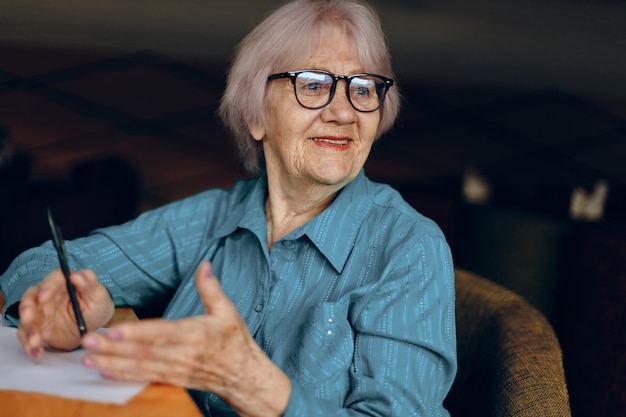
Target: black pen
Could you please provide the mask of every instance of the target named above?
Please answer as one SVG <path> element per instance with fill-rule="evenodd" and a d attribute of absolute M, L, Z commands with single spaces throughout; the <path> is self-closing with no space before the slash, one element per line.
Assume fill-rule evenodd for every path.
<path fill-rule="evenodd" d="M 66 286 L 72 306 L 78 327 L 79 332 L 81 337 L 87 332 L 84 321 L 78 302 L 75 289 L 70 280 L 70 274 L 67 257 L 64 241 L 60 230 L 53 218 L 50 208 L 48 207 L 47 216 L 48 214 L 48 220 L 52 233 L 53 243 L 58 255 L 60 265 L 66 281 Z"/>

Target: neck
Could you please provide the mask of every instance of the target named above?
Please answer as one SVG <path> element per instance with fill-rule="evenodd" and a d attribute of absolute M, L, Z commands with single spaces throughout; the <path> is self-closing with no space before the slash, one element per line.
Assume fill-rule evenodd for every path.
<path fill-rule="evenodd" d="M 324 210 L 334 199 L 340 187 L 332 186 L 313 186 L 288 188 L 274 182 L 268 176 L 268 196 L 265 205 L 267 228 L 268 247 L 270 251 L 274 243 L 304 224 Z"/>

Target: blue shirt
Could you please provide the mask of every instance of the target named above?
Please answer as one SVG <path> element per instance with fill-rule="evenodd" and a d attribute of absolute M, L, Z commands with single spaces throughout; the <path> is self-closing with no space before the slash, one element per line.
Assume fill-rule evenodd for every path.
<path fill-rule="evenodd" d="M 267 191 L 267 177 L 238 181 L 231 190 L 212 189 L 145 213 L 127 224 L 96 230 L 87 237 L 66 242 L 72 269 L 91 268 L 110 292 L 116 306 L 140 307 L 167 296 L 169 303 L 163 317 L 171 320 L 205 313 L 194 284 L 195 270 L 201 261 L 210 260 L 226 294 L 233 301 L 259 347 L 292 379 L 292 391 L 285 417 L 358 415 L 354 411 L 383 416 L 448 416 L 442 404 L 456 374 L 456 350 L 453 265 L 447 242 L 436 224 L 415 211 L 391 187 L 372 182 L 361 172 L 321 214 L 275 243 L 269 252 L 267 244 L 267 226 L 264 207 Z M 0 278 L 0 285 L 8 307 L 19 301 L 24 291 L 59 264 L 49 241 L 20 255 Z M 237 415 L 219 398 L 210 393 L 190 391 L 203 413 L 215 416 Z"/>

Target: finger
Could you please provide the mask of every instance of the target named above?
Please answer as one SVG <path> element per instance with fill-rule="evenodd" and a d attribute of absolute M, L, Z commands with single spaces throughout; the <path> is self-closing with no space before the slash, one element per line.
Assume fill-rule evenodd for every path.
<path fill-rule="evenodd" d="M 78 271 L 72 271 L 70 274 L 70 280 L 76 289 L 82 296 L 89 297 L 95 293 L 99 288 L 99 282 L 95 273 L 91 270 L 82 270 Z"/>
<path fill-rule="evenodd" d="M 199 265 L 196 273 L 195 282 L 201 299 L 205 307 L 207 314 L 218 314 L 221 312 L 228 315 L 232 314 L 235 307 L 224 293 L 219 282 L 214 275 L 212 271 L 212 265 L 208 262 L 204 262 Z"/>
<path fill-rule="evenodd" d="M 39 359 L 42 355 L 44 351 L 41 337 L 40 333 L 28 331 L 21 327 L 17 330 L 17 336 L 22 348 L 27 355 L 35 359 Z"/>
<path fill-rule="evenodd" d="M 39 289 L 36 285 L 28 289 L 23 295 L 21 300 L 19 304 L 19 310 L 20 324 L 28 325 L 35 320 L 38 300 L 37 296 Z"/>
<path fill-rule="evenodd" d="M 115 307 L 111 296 L 107 290 L 100 282 L 94 271 L 87 269 L 76 271 L 71 272 L 70 279 L 77 293 L 80 307 L 86 321 L 86 325 L 90 328 L 99 328 L 106 324 L 113 316 Z"/>
<path fill-rule="evenodd" d="M 173 361 L 167 361 L 130 357 L 123 357 L 111 355 L 86 355 L 82 362 L 85 367 L 98 369 L 100 373 L 103 377 L 122 381 L 131 381 L 157 383 L 163 383 L 181 386 L 187 386 L 189 379 L 189 370 L 184 364 Z"/>
<path fill-rule="evenodd" d="M 190 364 L 192 368 L 198 364 L 194 361 L 189 359 L 192 355 L 184 353 L 191 348 L 186 342 L 181 345 L 174 343 L 157 343 L 152 339 L 145 341 L 121 340 L 122 334 L 110 331 L 105 334 L 91 332 L 83 338 L 83 347 L 93 350 L 84 357 L 82 362 L 85 367 L 99 369 L 104 376 L 114 379 L 171 383 L 182 384 L 183 375 L 189 374 Z M 180 337 L 174 340 L 180 342 Z"/>
<path fill-rule="evenodd" d="M 138 356 L 147 357 L 152 356 L 149 349 L 145 347 L 147 344 L 142 342 L 122 340 L 123 337 L 121 333 L 115 330 L 111 330 L 105 334 L 94 332 L 90 332 L 82 338 L 82 344 L 83 348 L 91 350 L 95 354 L 107 354 L 119 356 Z M 144 351 L 142 353 L 142 347 Z"/>
<path fill-rule="evenodd" d="M 112 352 L 111 348 L 113 342 L 134 342 L 147 343 L 156 345 L 173 344 L 180 344 L 183 334 L 192 333 L 185 331 L 185 320 L 181 320 L 174 322 L 158 319 L 149 319 L 138 322 L 121 323 L 110 328 L 106 333 L 89 332 L 83 339 L 83 347 L 100 351 Z"/>
<path fill-rule="evenodd" d="M 32 357 L 39 357 L 43 351 L 40 325 L 41 321 L 37 301 L 38 287 L 35 286 L 30 288 L 25 292 L 19 305 L 20 325 L 17 331 L 17 337 L 22 347 L 26 354 Z"/>
<path fill-rule="evenodd" d="M 205 316 L 171 322 L 157 319 L 120 325 L 110 329 L 107 333 L 90 332 L 82 340 L 82 347 L 90 350 L 96 355 L 108 355 L 124 357 L 133 357 L 139 360 L 148 359 L 176 363 L 195 363 L 197 358 L 202 357 L 202 363 L 209 361 L 217 354 L 215 350 L 211 348 L 211 341 L 217 340 L 219 336 L 211 331 L 216 326 L 211 324 L 209 319 Z"/>
<path fill-rule="evenodd" d="M 208 364 L 213 364 L 212 356 L 203 345 L 183 342 L 179 344 L 153 344 L 149 342 L 117 341 L 108 339 L 108 335 L 94 334 L 98 349 L 84 356 L 82 362 L 85 367 L 98 369 L 104 377 L 118 380 L 156 382 L 165 383 L 193 388 L 201 388 L 200 382 L 220 381 L 220 372 L 214 372 L 220 368 Z M 89 335 L 83 339 L 87 344 L 91 345 Z"/>
<path fill-rule="evenodd" d="M 65 284 L 64 277 L 60 269 L 58 269 L 53 271 L 37 285 L 38 290 L 36 295 L 38 303 L 43 304 L 48 302 L 52 299 L 61 295 L 65 295 Z"/>

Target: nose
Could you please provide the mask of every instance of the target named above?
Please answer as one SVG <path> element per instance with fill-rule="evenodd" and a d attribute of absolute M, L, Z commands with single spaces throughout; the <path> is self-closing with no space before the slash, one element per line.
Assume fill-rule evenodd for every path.
<path fill-rule="evenodd" d="M 357 118 L 357 111 L 350 102 L 346 93 L 347 89 L 346 80 L 339 80 L 333 97 L 329 104 L 322 109 L 321 117 L 324 122 L 343 124 L 354 123 Z"/>

